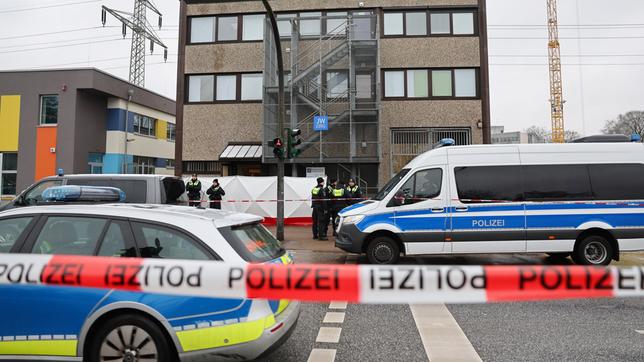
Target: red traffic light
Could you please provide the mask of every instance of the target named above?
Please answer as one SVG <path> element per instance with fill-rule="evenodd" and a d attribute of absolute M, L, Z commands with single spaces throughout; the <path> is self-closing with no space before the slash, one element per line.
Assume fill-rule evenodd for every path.
<path fill-rule="evenodd" d="M 283 146 L 283 141 L 279 138 L 275 138 L 273 141 L 273 147 L 278 148 L 284 147 Z"/>

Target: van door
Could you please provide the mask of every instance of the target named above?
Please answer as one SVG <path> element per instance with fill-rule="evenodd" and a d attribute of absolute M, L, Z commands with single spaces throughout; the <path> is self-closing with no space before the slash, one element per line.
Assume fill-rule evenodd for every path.
<path fill-rule="evenodd" d="M 401 231 L 401 237 L 405 245 L 406 254 L 411 255 L 440 253 L 444 252 L 447 224 L 449 216 L 447 208 L 449 196 L 444 166 L 436 166 L 417 171 L 411 175 L 390 201 L 389 206 L 395 207 L 394 218 L 395 224 Z"/>
<path fill-rule="evenodd" d="M 477 150 L 478 154 L 454 154 L 449 150 L 449 159 L 452 175 L 451 190 L 452 200 L 450 209 L 451 215 L 451 251 L 456 253 L 526 252 L 525 206 L 521 181 L 521 170 L 518 153 L 511 147 L 496 148 L 492 147 Z"/>

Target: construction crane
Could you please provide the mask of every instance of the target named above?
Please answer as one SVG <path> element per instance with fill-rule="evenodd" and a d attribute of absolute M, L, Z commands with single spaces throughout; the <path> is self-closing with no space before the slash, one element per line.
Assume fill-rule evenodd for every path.
<path fill-rule="evenodd" d="M 558 25 L 556 0 L 547 0 L 548 24 L 549 40 L 548 44 L 549 60 L 550 95 L 552 131 L 552 143 L 564 143 L 564 120 L 563 107 L 564 105 L 562 83 L 560 46 L 558 32 Z"/>
<path fill-rule="evenodd" d="M 122 22 L 122 34 L 125 39 L 127 27 L 131 29 L 132 35 L 129 77 L 129 81 L 134 84 L 139 86 L 144 87 L 145 75 L 145 43 L 146 37 L 150 42 L 150 51 L 153 52 L 155 43 L 164 48 L 164 61 L 167 61 L 168 50 L 166 46 L 157 35 L 153 28 L 146 19 L 146 10 L 149 9 L 158 15 L 158 26 L 161 30 L 162 22 L 162 14 L 150 0 L 134 0 L 134 11 L 132 13 L 111 9 L 102 5 L 101 21 L 104 27 L 106 23 L 107 13 L 109 13 Z"/>

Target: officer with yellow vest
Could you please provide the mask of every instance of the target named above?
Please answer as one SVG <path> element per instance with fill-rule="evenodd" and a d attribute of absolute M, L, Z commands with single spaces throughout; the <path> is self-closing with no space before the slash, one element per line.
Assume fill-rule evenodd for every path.
<path fill-rule="evenodd" d="M 188 195 L 189 202 L 189 206 L 200 206 L 201 192 L 202 186 L 200 181 L 197 177 L 197 174 L 193 174 L 191 180 L 188 181 L 186 185 L 186 191 Z"/>
<path fill-rule="evenodd" d="M 362 192 L 359 186 L 357 185 L 356 184 L 354 179 L 350 178 L 348 182 L 348 184 L 345 190 L 345 195 L 347 199 L 347 206 L 349 206 L 359 202 L 362 197 Z"/>
<path fill-rule="evenodd" d="M 333 235 L 337 236 L 336 228 L 336 224 L 339 212 L 346 206 L 345 193 L 345 188 L 335 180 L 331 181 L 332 190 L 330 196 L 330 219 L 331 225 L 333 229 Z"/>
<path fill-rule="evenodd" d="M 321 177 L 317 177 L 317 185 L 311 190 L 312 204 L 312 227 L 313 239 L 327 240 L 327 220 L 328 218 L 326 208 L 326 200 L 328 196 L 327 190 L 324 186 L 324 179 Z"/>

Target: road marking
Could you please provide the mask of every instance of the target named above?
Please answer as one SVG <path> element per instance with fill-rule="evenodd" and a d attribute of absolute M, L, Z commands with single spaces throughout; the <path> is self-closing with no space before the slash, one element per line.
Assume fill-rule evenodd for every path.
<path fill-rule="evenodd" d="M 311 352 L 307 362 L 331 362 L 335 361 L 336 351 L 336 349 L 313 349 Z"/>
<path fill-rule="evenodd" d="M 330 303 L 329 308 L 332 309 L 346 309 L 348 303 L 346 302 L 340 302 L 334 301 Z"/>
<path fill-rule="evenodd" d="M 473 347 L 447 308 L 444 304 L 438 304 L 436 305 L 410 305 L 413 317 L 421 337 L 428 359 L 433 362 L 454 361 L 482 361 L 478 354 Z"/>
<path fill-rule="evenodd" d="M 343 323 L 345 318 L 345 313 L 343 312 L 327 312 L 324 318 L 323 323 Z"/>
<path fill-rule="evenodd" d="M 316 343 L 338 343 L 339 341 L 342 328 L 336 327 L 321 327 L 318 334 L 316 339 Z"/>
<path fill-rule="evenodd" d="M 644 334 L 644 330 L 635 330 L 636 332 L 640 334 Z"/>

